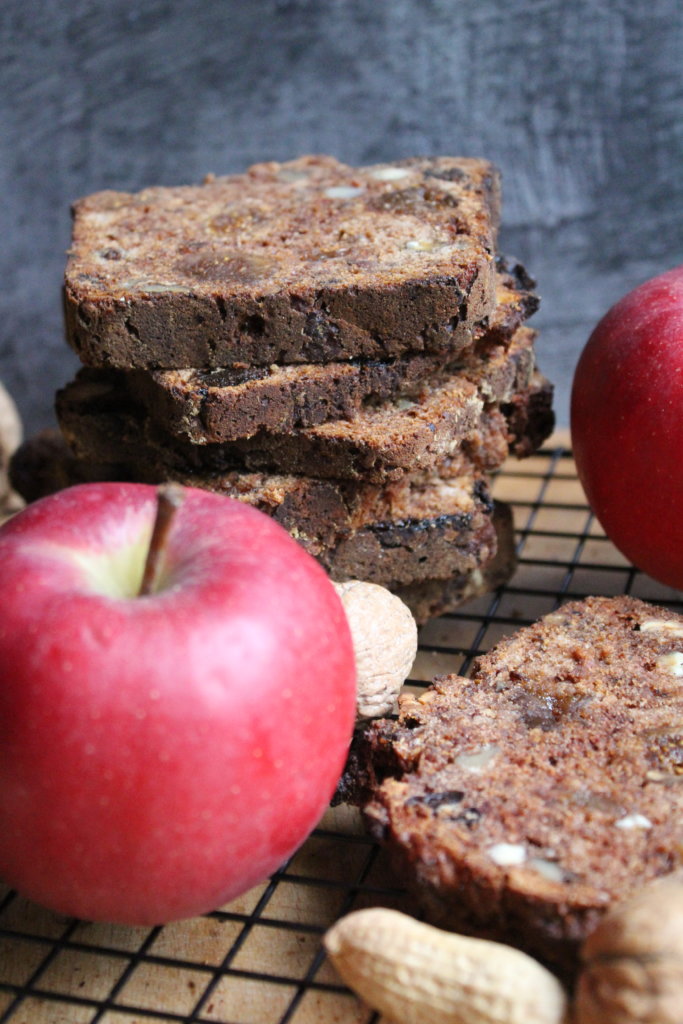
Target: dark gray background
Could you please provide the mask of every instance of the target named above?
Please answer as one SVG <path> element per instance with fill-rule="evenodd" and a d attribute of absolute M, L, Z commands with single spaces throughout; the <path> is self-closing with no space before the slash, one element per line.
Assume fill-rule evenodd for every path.
<path fill-rule="evenodd" d="M 619 296 L 644 279 L 683 261 L 683 4 L 678 0 L 567 3 L 563 0 L 251 0 L 151 0 L 135 3 L 118 0 L 1 0 L 0 163 L 3 208 L 0 329 L 0 376 L 17 400 L 28 432 L 53 422 L 53 392 L 74 373 L 76 362 L 63 341 L 60 290 L 73 198 L 106 187 L 125 189 L 199 181 L 206 172 L 228 173 L 263 159 L 288 159 L 306 152 L 329 152 L 350 163 L 381 161 L 416 154 L 484 155 L 500 165 L 504 178 L 503 249 L 528 265 L 544 302 L 538 316 L 540 365 L 556 383 L 558 422 L 568 423 L 567 398 L 575 361 L 594 323 Z"/>

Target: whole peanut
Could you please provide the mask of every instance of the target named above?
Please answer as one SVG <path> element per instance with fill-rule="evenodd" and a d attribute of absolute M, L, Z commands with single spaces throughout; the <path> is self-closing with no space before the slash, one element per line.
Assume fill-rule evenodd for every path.
<path fill-rule="evenodd" d="M 327 932 L 324 942 L 329 957 L 343 980 L 371 1007 L 396 1024 L 558 1024 L 565 1020 L 567 1005 L 564 989 L 553 975 L 529 956 L 509 946 L 450 933 L 420 922 L 401 912 L 380 908 L 354 911 L 340 920 Z"/>

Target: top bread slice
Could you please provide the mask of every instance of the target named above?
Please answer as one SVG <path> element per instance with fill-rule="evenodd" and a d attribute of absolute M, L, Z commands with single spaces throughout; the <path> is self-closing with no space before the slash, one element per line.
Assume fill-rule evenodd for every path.
<path fill-rule="evenodd" d="M 359 168 L 347 166 L 330 157 L 308 156 L 286 163 L 261 163 L 238 175 L 208 179 L 200 186 L 154 187 L 135 194 L 104 190 L 75 203 L 72 242 L 64 281 L 67 339 L 85 365 L 124 368 L 216 368 L 239 362 L 254 365 L 324 362 L 354 358 L 392 358 L 408 352 L 460 351 L 471 343 L 473 325 L 485 319 L 495 307 L 495 245 L 499 214 L 499 174 L 488 161 L 466 158 L 418 158 Z"/>

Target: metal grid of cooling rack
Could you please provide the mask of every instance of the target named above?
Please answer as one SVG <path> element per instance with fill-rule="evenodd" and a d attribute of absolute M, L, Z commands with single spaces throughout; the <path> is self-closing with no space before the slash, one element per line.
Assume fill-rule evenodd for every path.
<path fill-rule="evenodd" d="M 276 875 L 218 912 L 161 928 L 130 928 L 80 922 L 48 913 L 0 886 L 0 1024 L 302 1024 L 370 1024 L 378 1018 L 345 989 L 322 953 L 321 939 L 326 929 L 342 914 L 362 906 L 379 905 L 417 911 L 391 874 L 383 853 L 364 833 L 356 810 L 343 806 L 331 809 L 306 843 Z M 572 598 L 625 592 L 680 610 L 683 594 L 661 586 L 632 568 L 611 545 L 587 508 L 564 437 L 557 434 L 541 452 L 525 461 L 508 461 L 495 481 L 494 495 L 513 507 L 519 564 L 510 584 L 422 627 L 420 648 L 408 686 L 421 690 L 437 674 L 467 671 L 473 657 L 489 648 L 500 638 Z"/>

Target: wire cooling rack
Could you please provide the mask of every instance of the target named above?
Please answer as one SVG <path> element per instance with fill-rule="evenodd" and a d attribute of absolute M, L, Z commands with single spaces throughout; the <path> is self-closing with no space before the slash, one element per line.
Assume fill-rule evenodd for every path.
<path fill-rule="evenodd" d="M 134 928 L 86 923 L 50 914 L 0 886 L 0 1024 L 196 1024 L 203 1021 L 231 1024 L 369 1024 L 378 1018 L 344 987 L 322 952 L 321 939 L 326 929 L 343 913 L 371 904 L 417 911 L 391 874 L 382 851 L 364 834 L 358 813 L 348 806 L 331 809 L 306 843 L 276 875 L 221 910 L 199 918 L 159 928 Z M 634 570 L 612 546 L 586 507 L 565 436 L 557 434 L 540 453 L 524 461 L 509 460 L 495 481 L 494 495 L 513 507 L 519 566 L 508 585 L 422 627 L 420 648 L 408 686 L 423 689 L 435 675 L 466 671 L 473 657 L 491 647 L 498 639 L 557 607 L 564 600 L 594 594 L 612 595 L 624 592 L 680 610 L 683 597 Z"/>

